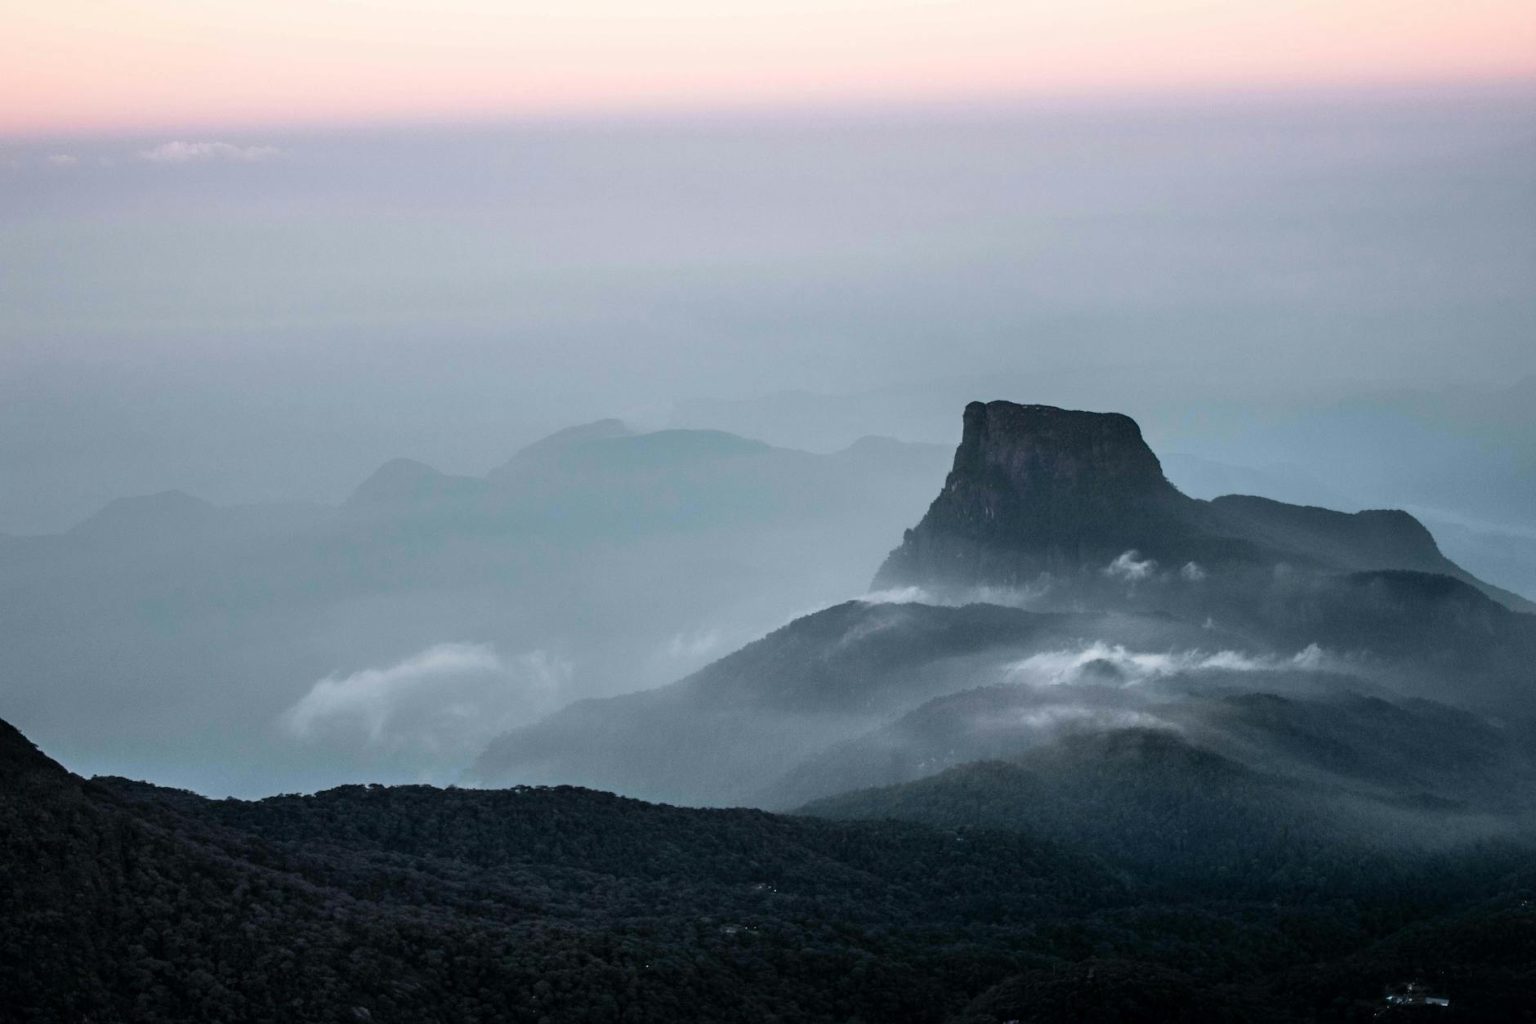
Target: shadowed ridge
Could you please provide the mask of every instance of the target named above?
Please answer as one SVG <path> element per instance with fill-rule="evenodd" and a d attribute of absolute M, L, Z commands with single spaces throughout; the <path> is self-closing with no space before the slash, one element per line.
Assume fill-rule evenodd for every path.
<path fill-rule="evenodd" d="M 24 775 L 42 773 L 65 776 L 69 774 L 65 768 L 45 755 L 23 734 L 8 722 L 0 719 L 0 779 L 12 781 Z"/>
<path fill-rule="evenodd" d="M 1367 509 L 1352 514 L 1314 506 L 1302 506 L 1250 495 L 1227 495 L 1214 498 L 1209 504 L 1227 530 L 1238 532 L 1274 550 L 1300 552 L 1340 568 L 1360 571 L 1399 570 L 1435 574 L 1459 580 L 1507 608 L 1523 612 L 1536 612 L 1536 604 L 1519 595 L 1481 580 L 1444 556 L 1429 529 L 1407 511 L 1395 509 Z"/>

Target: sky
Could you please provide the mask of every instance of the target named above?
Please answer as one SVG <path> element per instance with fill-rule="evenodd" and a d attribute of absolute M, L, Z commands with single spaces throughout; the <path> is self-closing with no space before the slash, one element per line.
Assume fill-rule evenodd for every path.
<path fill-rule="evenodd" d="M 1094 0 L 956 0 L 949 2 L 873 0 L 565 0 L 561 4 L 493 0 L 2 0 L 0 15 L 0 135 L 47 136 L 217 127 L 226 132 L 290 124 L 487 118 L 615 111 L 1201 89 L 1488 81 L 1536 76 L 1536 6 L 1525 0 Z"/>
<path fill-rule="evenodd" d="M 1194 401 L 1289 405 L 1387 387 L 1502 387 L 1532 375 L 1536 261 L 1536 5 L 1512 0 L 1302 0 L 886 3 L 864 0 L 524 4 L 483 0 L 53 0 L 0 3 L 0 534 L 59 531 L 117 497 L 178 487 L 217 502 L 339 500 L 378 463 L 400 454 L 478 474 L 547 431 L 614 414 L 641 425 L 696 422 L 703 405 L 798 392 L 832 399 L 937 380 L 1017 380 L 1038 399 L 1127 408 L 1194 453 L 1221 431 L 1172 428 Z M 870 421 L 868 431 L 945 442 L 968 384 L 930 390 L 924 413 Z M 826 450 L 851 439 L 809 419 L 745 417 L 772 440 Z"/>
<path fill-rule="evenodd" d="M 1133 99 L 527 121 L 473 126 L 316 127 L 233 134 L 170 131 L 0 144 L 0 534 L 64 530 L 116 497 L 177 488 L 218 503 L 340 499 L 384 460 L 407 455 L 451 472 L 482 473 L 545 432 L 612 415 L 643 425 L 738 426 L 740 421 L 679 413 L 701 401 L 747 400 L 789 391 L 835 398 L 894 388 L 901 415 L 845 416 L 835 429 L 795 408 L 739 428 L 776 442 L 828 451 L 868 432 L 951 444 L 959 410 L 969 398 L 1013 398 L 1131 412 L 1172 449 L 1248 464 L 1261 455 L 1234 442 L 1233 416 L 1248 417 L 1247 439 L 1267 431 L 1262 414 L 1391 388 L 1503 388 L 1536 374 L 1536 186 L 1536 88 L 1518 85 L 1338 90 L 1291 96 Z"/>

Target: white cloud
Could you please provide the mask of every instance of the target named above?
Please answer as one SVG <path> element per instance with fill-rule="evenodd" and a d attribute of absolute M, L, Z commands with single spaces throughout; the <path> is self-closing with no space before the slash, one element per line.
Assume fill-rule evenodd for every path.
<path fill-rule="evenodd" d="M 51 166 L 61 168 L 78 166 L 79 161 L 78 157 L 70 154 L 51 154 L 46 159 L 46 163 Z"/>
<path fill-rule="evenodd" d="M 873 605 L 913 603 L 946 606 L 958 606 L 975 603 L 995 604 L 1020 608 L 1033 608 L 1050 592 L 1055 581 L 1049 573 L 1042 573 L 1029 583 L 1009 587 L 983 586 L 932 592 L 916 585 L 870 592 L 856 599 L 860 602 Z"/>
<path fill-rule="evenodd" d="M 1324 667 L 1326 656 L 1322 649 L 1314 642 L 1295 655 L 1292 660 L 1292 664 L 1299 669 L 1313 671 Z"/>
<path fill-rule="evenodd" d="M 139 159 L 149 162 L 164 164 L 182 164 L 198 162 L 225 162 L 248 163 L 271 159 L 280 155 L 282 151 L 276 147 L 260 145 L 252 146 L 240 146 L 223 142 L 202 142 L 170 141 L 138 153 Z"/>
<path fill-rule="evenodd" d="M 1195 562 L 1191 561 L 1183 566 L 1180 571 L 1180 575 L 1185 581 L 1196 583 L 1203 581 L 1207 578 L 1207 572 Z"/>
<path fill-rule="evenodd" d="M 1050 730 L 1077 728 L 1086 731 L 1138 728 L 1154 728 L 1177 731 L 1172 724 L 1151 714 L 1136 710 L 1088 707 L 1075 705 L 1060 705 L 1026 711 L 1013 724 L 1035 729 Z"/>
<path fill-rule="evenodd" d="M 932 596 L 916 585 L 870 592 L 856 599 L 862 604 L 875 604 L 936 603 Z"/>
<path fill-rule="evenodd" d="M 1211 652 L 1192 650 L 1177 652 L 1134 652 L 1121 645 L 1110 645 L 1098 641 L 1080 648 L 1043 652 L 1018 661 L 1009 667 L 1009 674 L 1015 681 L 1045 685 L 1056 685 L 1087 682 L 1116 682 L 1128 686 L 1171 675 L 1209 670 L 1214 671 L 1260 672 L 1290 669 L 1316 670 L 1325 666 L 1331 659 L 1314 643 L 1292 657 L 1258 656 L 1230 650 Z"/>
<path fill-rule="evenodd" d="M 554 709 L 573 666 L 539 649 L 505 660 L 488 644 L 449 643 L 433 646 L 387 668 L 369 668 L 344 676 L 333 674 L 317 681 L 304 696 L 282 714 L 279 724 L 286 733 L 298 740 L 340 742 L 379 752 L 402 755 L 416 761 L 460 768 L 496 735 Z"/>
<path fill-rule="evenodd" d="M 1131 582 L 1142 580 L 1151 575 L 1156 568 L 1156 562 L 1150 559 L 1140 560 L 1137 550 L 1127 550 L 1120 555 L 1103 570 L 1104 574 Z"/>

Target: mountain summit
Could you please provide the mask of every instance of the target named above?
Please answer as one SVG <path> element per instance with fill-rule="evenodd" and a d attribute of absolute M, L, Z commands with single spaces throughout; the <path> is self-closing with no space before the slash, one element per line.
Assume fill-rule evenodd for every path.
<path fill-rule="evenodd" d="M 1476 579 L 1442 555 L 1429 532 L 1405 511 L 1377 510 L 1345 513 L 1245 496 L 1223 496 L 1208 502 L 1187 497 L 1169 482 L 1135 421 L 1124 415 L 997 401 L 971 403 L 965 408 L 963 435 L 944 487 L 916 528 L 909 529 L 875 576 L 875 590 L 914 585 L 940 589 L 1027 585 L 1046 574 L 1057 578 L 1095 574 L 1113 566 L 1211 569 L 1281 565 L 1335 572 L 1409 570 L 1455 577 L 1514 609 L 1530 609 L 1529 602 Z"/>
<path fill-rule="evenodd" d="M 906 584 L 1019 584 L 1044 572 L 1064 573 L 1089 562 L 1105 563 L 1131 547 L 1157 557 L 1177 541 L 1188 541 L 1200 503 L 1181 494 L 1164 476 L 1157 458 L 1146 444 L 1135 421 L 1121 414 L 1071 411 L 1048 406 L 971 402 L 965 410 L 963 436 L 943 489 L 917 527 L 906 532 L 902 545 L 891 554 L 877 576 L 876 587 Z"/>

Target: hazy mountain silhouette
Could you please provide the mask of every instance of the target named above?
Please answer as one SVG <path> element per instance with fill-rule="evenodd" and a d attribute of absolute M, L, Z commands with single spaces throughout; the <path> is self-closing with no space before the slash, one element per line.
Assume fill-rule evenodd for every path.
<path fill-rule="evenodd" d="M 945 455 L 936 447 L 871 440 L 827 456 L 794 451 L 708 430 L 634 433 L 611 419 L 561 432 L 518 453 L 486 478 L 448 475 L 415 460 L 392 460 L 370 475 L 339 505 L 218 507 L 177 492 L 118 501 L 64 535 L 8 538 L 0 548 L 0 667 L 16 717 L 67 755 L 94 765 L 121 765 L 193 786 L 249 793 L 312 786 L 350 777 L 453 778 L 495 731 L 536 717 L 571 699 L 671 681 L 799 612 L 860 590 L 888 535 L 917 513 Z M 444 643 L 485 643 L 508 667 L 494 707 L 478 709 L 467 734 L 417 737 L 406 727 L 379 745 L 362 728 L 300 743 L 283 733 L 279 717 L 322 678 L 390 668 Z M 184 742 L 167 746 L 162 736 L 167 721 L 177 722 Z M 103 704 L 116 708 L 110 717 L 84 713 Z"/>

